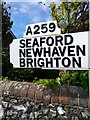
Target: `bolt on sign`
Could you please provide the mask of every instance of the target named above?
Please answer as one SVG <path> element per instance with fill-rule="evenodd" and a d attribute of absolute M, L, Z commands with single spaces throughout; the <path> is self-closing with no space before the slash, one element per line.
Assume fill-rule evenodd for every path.
<path fill-rule="evenodd" d="M 16 39 L 14 39 L 12 43 L 10 45 L 10 61 L 13 65 L 13 67 L 18 68 L 34 68 L 51 69 L 76 69 L 74 70 L 82 69 L 86 69 L 90 68 L 89 63 L 89 57 L 88 53 L 89 49 L 88 44 L 88 32 L 81 32 L 75 33 L 61 34 L 61 29 L 58 28 L 56 22 L 57 21 L 51 21 L 42 23 L 28 25 L 26 26 L 26 30 L 24 34 L 24 38 Z"/>

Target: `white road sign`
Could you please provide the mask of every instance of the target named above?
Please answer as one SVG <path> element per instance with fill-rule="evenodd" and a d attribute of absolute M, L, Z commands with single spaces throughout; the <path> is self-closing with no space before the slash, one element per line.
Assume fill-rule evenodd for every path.
<path fill-rule="evenodd" d="M 88 50 L 89 52 L 88 41 L 88 32 L 79 32 L 77 33 L 61 34 L 55 35 L 43 36 L 27 38 L 15 39 L 13 41 L 10 45 L 10 61 L 16 69 L 17 68 L 30 68 L 55 69 L 77 69 L 75 70 L 82 69 L 87 69 L 90 67 L 89 65 Z"/>

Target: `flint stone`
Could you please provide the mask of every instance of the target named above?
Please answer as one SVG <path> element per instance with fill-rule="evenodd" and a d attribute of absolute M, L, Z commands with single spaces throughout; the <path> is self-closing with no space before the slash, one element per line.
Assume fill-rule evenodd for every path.
<path fill-rule="evenodd" d="M 35 117 L 33 112 L 31 112 L 29 116 L 30 119 L 34 120 Z"/>
<path fill-rule="evenodd" d="M 44 108 L 42 109 L 43 115 L 48 115 L 49 111 L 49 108 Z"/>
<path fill-rule="evenodd" d="M 63 111 L 63 109 L 60 105 L 59 107 L 58 105 L 57 110 L 60 116 L 61 115 L 62 115 L 66 113 L 64 109 Z"/>
<path fill-rule="evenodd" d="M 70 98 L 69 103 L 69 105 L 74 106 L 78 106 L 78 103 L 79 99 L 77 98 Z"/>
<path fill-rule="evenodd" d="M 69 86 L 69 93 L 68 93 L 71 99 L 72 98 L 78 98 L 78 92 L 79 88 L 76 86 Z"/>
<path fill-rule="evenodd" d="M 19 105 L 15 106 L 15 105 L 12 107 L 18 111 L 20 111 L 21 110 L 25 112 L 27 110 L 23 105 Z"/>
<path fill-rule="evenodd" d="M 84 90 L 80 87 L 79 88 L 79 89 L 78 93 L 79 91 L 78 95 L 80 96 L 77 96 L 81 99 L 84 98 L 84 99 L 88 98 L 88 95 L 84 93 Z"/>
<path fill-rule="evenodd" d="M 49 114 L 51 118 L 58 116 L 57 115 L 57 111 L 52 109 L 51 108 Z"/>
<path fill-rule="evenodd" d="M 3 108 L 7 108 L 8 106 L 8 102 L 2 101 L 2 106 Z"/>
<path fill-rule="evenodd" d="M 80 106 L 87 108 L 85 107 L 88 107 L 88 99 L 86 99 L 80 98 L 80 102 L 79 100 Z"/>
<path fill-rule="evenodd" d="M 3 110 L 2 105 L 0 105 L 0 120 L 2 118 L 4 113 L 4 108 Z"/>
<path fill-rule="evenodd" d="M 69 87 L 66 85 L 62 85 L 60 89 L 59 96 L 67 96 L 68 98 L 69 94 Z"/>

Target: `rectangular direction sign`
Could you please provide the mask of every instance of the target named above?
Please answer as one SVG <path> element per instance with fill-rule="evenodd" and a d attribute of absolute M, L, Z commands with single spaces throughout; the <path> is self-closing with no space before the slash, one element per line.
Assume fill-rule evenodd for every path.
<path fill-rule="evenodd" d="M 50 21 L 46 22 L 42 22 L 33 24 L 26 25 L 26 29 L 25 32 L 23 36 L 24 38 L 28 38 L 38 36 L 42 36 L 56 34 L 61 34 L 61 30 L 62 29 L 58 28 L 57 23 L 57 21 Z"/>
<path fill-rule="evenodd" d="M 51 69 L 74 69 L 78 70 L 87 69 L 89 68 L 88 53 L 89 49 L 88 44 L 88 32 L 79 32 L 77 33 L 61 34 L 49 36 L 44 36 L 28 38 L 14 39 L 12 43 L 10 45 L 10 61 L 16 69 L 17 68 L 34 68 Z"/>

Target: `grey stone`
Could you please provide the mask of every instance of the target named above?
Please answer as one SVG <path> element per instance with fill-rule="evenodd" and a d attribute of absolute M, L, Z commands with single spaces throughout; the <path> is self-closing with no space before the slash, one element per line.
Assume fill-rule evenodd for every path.
<path fill-rule="evenodd" d="M 0 105 L 0 119 L 1 119 L 4 113 L 4 108 L 3 110 L 2 105 Z"/>
<path fill-rule="evenodd" d="M 44 116 L 43 116 L 42 120 L 50 120 L 48 116 L 46 115 Z"/>
<path fill-rule="evenodd" d="M 36 104 L 38 105 L 35 105 L 33 110 L 35 111 L 39 111 L 41 109 L 41 105 L 40 104 Z"/>
<path fill-rule="evenodd" d="M 42 114 L 42 112 L 37 111 L 35 112 L 34 113 L 35 119 L 40 118 Z"/>
<path fill-rule="evenodd" d="M 89 106 L 88 105 L 88 100 L 87 99 L 83 99 L 82 97 L 82 99 L 80 98 L 79 104 L 80 102 L 80 106 L 85 107 Z"/>
<path fill-rule="evenodd" d="M 46 109 L 44 108 L 42 109 L 43 115 L 48 115 L 49 111 L 49 109 L 47 107 Z"/>
<path fill-rule="evenodd" d="M 8 102 L 2 101 L 2 106 L 3 108 L 7 108 L 8 106 Z"/>
<path fill-rule="evenodd" d="M 26 101 L 26 106 L 29 107 L 30 105 L 29 101 Z"/>
<path fill-rule="evenodd" d="M 77 113 L 81 113 L 82 115 L 82 120 L 88 120 L 88 115 L 89 117 L 88 112 L 89 114 L 88 109 L 86 109 L 82 107 L 74 106 L 77 100 L 76 98 L 76 101 L 75 100 L 74 102 L 75 98 L 70 101 L 71 102 L 71 106 L 59 104 L 60 103 L 55 104 L 55 103 L 52 104 L 46 103 L 42 101 L 33 100 L 33 101 L 28 99 L 28 100 L 24 98 L 17 98 L 13 97 L 15 98 L 8 97 L 9 99 L 7 102 L 7 97 L 4 97 L 2 100 L 4 101 L 1 101 L 4 107 L 3 110 L 4 111 L 3 116 L 2 115 L 3 120 L 68 120 L 68 115 L 71 111 L 75 112 L 76 111 Z"/>
<path fill-rule="evenodd" d="M 35 117 L 33 112 L 31 112 L 29 116 L 30 119 L 34 120 Z"/>
<path fill-rule="evenodd" d="M 59 115 L 62 115 L 66 113 L 64 109 L 63 111 L 63 108 L 60 106 L 58 106 L 57 109 Z"/>
<path fill-rule="evenodd" d="M 22 110 L 23 111 L 25 112 L 27 109 L 22 105 L 17 105 L 19 106 L 14 106 L 12 107 L 18 111 Z"/>
<path fill-rule="evenodd" d="M 79 88 L 76 86 L 69 86 L 69 96 L 72 98 L 77 98 L 78 96 L 78 92 Z"/>
<path fill-rule="evenodd" d="M 83 112 L 82 110 L 81 113 L 83 118 L 87 118 L 88 120 L 88 110 L 86 108 Z"/>
<path fill-rule="evenodd" d="M 51 118 L 56 117 L 57 113 L 57 111 L 52 109 L 51 108 L 49 114 Z"/>
<path fill-rule="evenodd" d="M 54 104 L 50 104 L 49 103 L 48 108 L 54 108 L 56 106 Z"/>
<path fill-rule="evenodd" d="M 78 98 L 71 98 L 69 102 L 69 105 L 74 106 L 78 106 Z"/>
<path fill-rule="evenodd" d="M 19 101 L 17 99 L 11 99 L 10 102 L 15 104 Z"/>
<path fill-rule="evenodd" d="M 12 116 L 13 112 L 12 110 L 7 110 L 7 116 Z M 17 112 L 16 111 L 16 113 L 17 113 Z"/>
<path fill-rule="evenodd" d="M 27 118 L 27 114 L 23 114 L 22 113 L 21 118 L 26 119 Z"/>

